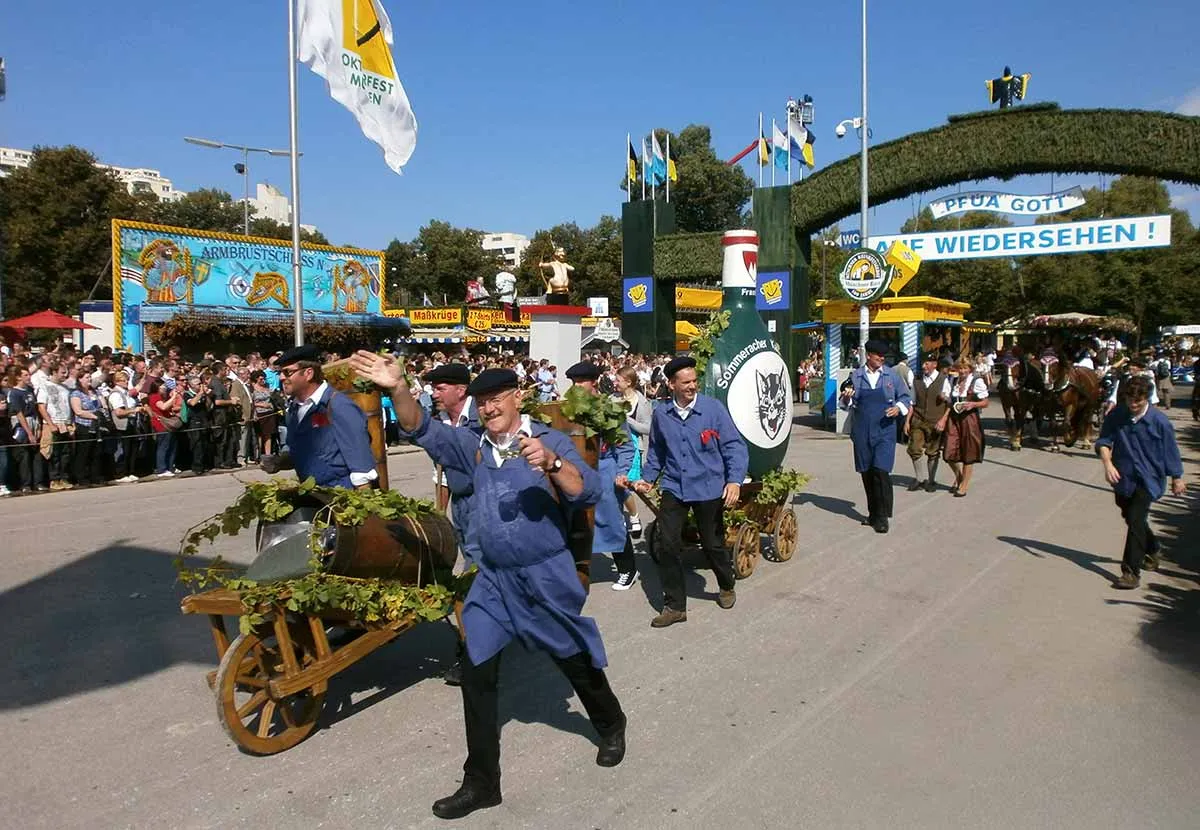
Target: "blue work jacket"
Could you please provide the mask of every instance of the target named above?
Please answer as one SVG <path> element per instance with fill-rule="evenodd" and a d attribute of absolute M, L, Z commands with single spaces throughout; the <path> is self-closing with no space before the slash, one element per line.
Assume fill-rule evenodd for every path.
<path fill-rule="evenodd" d="M 1137 486 L 1147 490 L 1153 500 L 1161 498 L 1165 492 L 1165 482 L 1168 477 L 1178 478 L 1183 476 L 1183 466 L 1173 427 L 1167 415 L 1151 405 L 1135 424 L 1131 411 L 1126 404 L 1121 404 L 1105 418 L 1096 447 L 1109 447 L 1112 453 L 1112 462 L 1120 474 L 1120 479 L 1114 487 L 1115 494 L 1126 497 L 1132 496 Z"/>
<path fill-rule="evenodd" d="M 654 409 L 651 425 L 649 446 L 642 469 L 642 479 L 652 483 L 657 480 L 662 490 L 669 492 L 682 502 L 701 502 L 721 498 L 725 484 L 731 483 L 741 485 L 746 475 L 749 461 L 748 450 L 727 409 L 721 402 L 702 394 L 697 394 L 690 415 L 685 419 L 681 419 L 671 399 Z"/>
<path fill-rule="evenodd" d="M 628 493 L 625 489 L 616 485 L 614 480 L 619 476 L 628 476 L 633 462 L 635 451 L 634 440 L 627 425 L 621 425 L 626 437 L 625 443 L 602 445 L 598 460 L 598 471 L 602 486 L 601 497 L 594 510 L 593 554 L 618 552 L 624 549 L 627 533 L 623 503 Z"/>
<path fill-rule="evenodd" d="M 310 407 L 301 421 L 297 418 L 299 406 L 295 400 L 288 405 L 286 420 L 289 452 L 298 477 L 302 480 L 312 476 L 320 486 L 353 487 L 350 477 L 350 472 L 368 472 L 375 469 L 376 464 L 370 441 L 366 416 L 350 398 L 327 387 L 319 400 Z"/>

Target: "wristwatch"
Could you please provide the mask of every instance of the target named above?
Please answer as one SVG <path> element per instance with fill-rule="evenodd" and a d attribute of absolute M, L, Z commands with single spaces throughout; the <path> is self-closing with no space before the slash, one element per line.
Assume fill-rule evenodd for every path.
<path fill-rule="evenodd" d="M 563 467 L 563 461 L 561 456 L 556 456 L 548 471 L 551 475 L 560 472 Z"/>

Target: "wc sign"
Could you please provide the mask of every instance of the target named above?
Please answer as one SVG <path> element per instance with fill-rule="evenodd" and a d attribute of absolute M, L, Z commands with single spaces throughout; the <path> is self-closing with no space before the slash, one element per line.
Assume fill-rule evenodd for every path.
<path fill-rule="evenodd" d="M 850 229 L 839 233 L 837 243 L 838 247 L 847 250 L 853 250 L 862 247 L 861 240 L 861 231 L 858 229 Z"/>

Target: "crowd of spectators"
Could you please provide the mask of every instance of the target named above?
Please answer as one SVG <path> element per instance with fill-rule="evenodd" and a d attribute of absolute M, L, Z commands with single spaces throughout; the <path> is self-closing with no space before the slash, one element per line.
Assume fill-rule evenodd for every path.
<path fill-rule="evenodd" d="M 284 401 L 274 363 L 277 356 L 227 354 L 222 359 L 211 353 L 194 362 L 182 358 L 177 348 L 164 353 L 130 354 L 97 347 L 81 353 L 68 343 L 34 354 L 19 344 L 0 344 L 0 496 L 134 482 L 151 475 L 167 479 L 187 470 L 196 474 L 232 469 L 256 462 L 262 452 L 272 453 L 282 441 Z"/>

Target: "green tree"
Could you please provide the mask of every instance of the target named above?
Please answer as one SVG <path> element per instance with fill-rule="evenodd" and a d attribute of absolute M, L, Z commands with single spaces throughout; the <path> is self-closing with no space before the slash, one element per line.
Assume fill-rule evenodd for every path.
<path fill-rule="evenodd" d="M 455 228 L 445 221 L 434 220 L 420 229 L 415 240 L 411 243 L 413 254 L 405 265 L 408 271 L 396 282 L 415 299 L 418 291 L 427 292 L 435 303 L 441 303 L 443 296 L 451 303 L 461 302 L 465 298 L 467 281 L 477 279 L 491 287 L 495 273 L 503 267 L 501 260 L 481 248 L 482 231 Z"/>
<path fill-rule="evenodd" d="M 280 223 L 267 217 L 256 217 L 252 215 L 250 226 L 250 235 L 260 237 L 290 241 L 292 237 L 292 229 L 290 225 Z M 308 230 L 302 227 L 300 233 L 302 243 L 326 245 L 332 245 L 325 235 L 318 230 Z M 357 247 L 352 245 L 347 245 L 343 247 Z M 242 233 L 239 229 L 236 233 Z"/>
<path fill-rule="evenodd" d="M 244 233 L 244 210 L 242 204 L 234 202 L 230 194 L 221 190 L 210 188 L 201 188 L 173 201 L 160 201 L 150 206 L 147 212 L 147 221 L 183 228 L 237 234 Z"/>
<path fill-rule="evenodd" d="M 95 167 L 96 157 L 77 147 L 35 148 L 29 168 L 15 170 L 10 176 L 0 180 L 0 237 L 3 241 L 5 316 L 14 317 L 51 307 L 65 313 L 76 313 L 78 303 L 88 297 L 96 286 L 95 298 L 111 298 L 111 281 L 106 275 L 111 255 L 111 218 L 140 216 L 146 204 L 145 198 L 131 196 L 113 173 Z"/>
<path fill-rule="evenodd" d="M 677 162 L 678 181 L 671 183 L 671 202 L 675 207 L 677 231 L 681 233 L 715 231 L 739 227 L 744 223 L 744 212 L 753 190 L 753 182 L 739 166 L 727 166 L 716 154 L 711 145 L 710 127 L 692 124 L 677 134 L 671 134 L 670 147 L 672 156 Z M 654 131 L 665 153 L 668 130 Z M 632 199 L 641 199 L 641 184 L 634 184 Z M 665 189 L 659 186 L 656 198 L 665 198 Z M 652 197 L 648 186 L 646 198 Z"/>
<path fill-rule="evenodd" d="M 539 263 L 550 260 L 556 247 L 563 247 L 568 262 L 575 268 L 571 282 L 571 296 L 573 301 L 581 304 L 589 297 L 610 297 L 610 308 L 616 307 L 621 291 L 621 230 L 619 220 L 612 216 L 604 215 L 593 228 L 582 229 L 575 223 L 565 223 L 535 233 L 517 271 L 519 293 L 527 296 L 545 293 L 545 285 Z"/>

